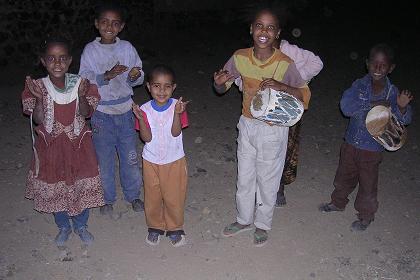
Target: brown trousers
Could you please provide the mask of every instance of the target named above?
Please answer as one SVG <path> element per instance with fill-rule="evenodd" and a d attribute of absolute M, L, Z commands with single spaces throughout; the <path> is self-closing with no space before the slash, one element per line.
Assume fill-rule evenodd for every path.
<path fill-rule="evenodd" d="M 144 194 L 145 192 L 145 213 L 147 226 L 150 228 L 166 231 L 182 230 L 184 223 L 184 207 L 186 198 L 187 180 L 188 179 L 186 161 L 185 157 L 174 162 L 163 165 L 156 164 L 143 160 Z"/>
<path fill-rule="evenodd" d="M 331 202 L 339 208 L 344 209 L 349 201 L 348 196 L 356 187 L 358 183 L 359 186 L 354 206 L 358 213 L 359 219 L 369 220 L 373 220 L 378 207 L 377 193 L 378 189 L 378 181 L 379 165 L 382 160 L 382 152 L 375 152 L 359 149 L 349 144 L 345 143 L 341 147 L 339 165 L 335 175 L 334 184 L 335 188 L 331 196 Z"/>

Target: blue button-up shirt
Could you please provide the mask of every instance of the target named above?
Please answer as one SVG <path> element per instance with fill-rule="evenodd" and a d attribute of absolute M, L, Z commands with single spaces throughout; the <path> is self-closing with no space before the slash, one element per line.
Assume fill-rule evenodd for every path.
<path fill-rule="evenodd" d="M 407 106 L 406 111 L 403 116 L 400 111 L 397 104 L 397 96 L 399 92 L 397 88 L 391 84 L 390 80 L 387 78 L 385 87 L 382 93 L 374 95 L 372 88 L 372 79 L 370 75 L 367 75 L 353 82 L 352 86 L 344 92 L 340 102 L 340 107 L 344 115 L 350 119 L 345 136 L 345 141 L 350 144 L 360 149 L 372 151 L 383 151 L 384 149 L 368 132 L 365 121 L 367 114 L 372 107 L 372 102 L 387 100 L 390 104 L 392 112 L 402 124 L 406 125 L 411 122 L 412 111 L 410 105 Z"/>

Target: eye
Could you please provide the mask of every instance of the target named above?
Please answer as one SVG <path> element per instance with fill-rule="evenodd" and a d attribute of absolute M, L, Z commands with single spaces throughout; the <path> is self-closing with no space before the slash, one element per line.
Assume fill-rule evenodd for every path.
<path fill-rule="evenodd" d="M 257 23 L 254 25 L 258 28 L 262 28 L 262 24 L 261 23 Z"/>
<path fill-rule="evenodd" d="M 116 21 L 112 23 L 113 27 L 118 28 L 122 25 L 121 24 L 119 21 Z"/>
<path fill-rule="evenodd" d="M 68 56 L 60 56 L 59 61 L 62 62 L 67 62 L 69 58 Z"/>
<path fill-rule="evenodd" d="M 55 60 L 53 56 L 47 55 L 48 56 L 44 56 L 46 57 L 44 58 L 47 63 L 51 63 L 55 61 L 53 60 Z"/>
<path fill-rule="evenodd" d="M 275 27 L 272 25 L 271 25 L 267 27 L 269 28 L 267 29 L 271 30 L 275 30 Z"/>

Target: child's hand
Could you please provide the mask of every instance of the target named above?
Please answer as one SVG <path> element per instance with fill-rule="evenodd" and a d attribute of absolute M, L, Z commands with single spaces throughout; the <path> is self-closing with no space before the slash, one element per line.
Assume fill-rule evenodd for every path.
<path fill-rule="evenodd" d="M 38 99 L 42 99 L 42 92 L 40 88 L 34 81 L 30 76 L 26 76 L 26 80 L 25 82 L 28 88 L 32 95 Z"/>
<path fill-rule="evenodd" d="M 220 70 L 214 73 L 214 81 L 217 86 L 221 86 L 225 84 L 227 81 L 232 80 L 233 80 L 234 76 L 230 74 L 227 70 L 220 69 Z"/>
<path fill-rule="evenodd" d="M 286 91 L 287 87 L 284 83 L 277 81 L 271 78 L 264 78 L 262 82 L 260 84 L 260 88 L 262 91 L 266 89 L 266 88 L 270 88 L 279 91 Z"/>
<path fill-rule="evenodd" d="M 141 75 L 141 68 L 139 67 L 133 67 L 129 72 L 128 76 L 131 82 L 133 82 L 137 80 Z"/>
<path fill-rule="evenodd" d="M 112 67 L 111 70 L 105 72 L 104 77 L 104 79 L 109 81 L 110 80 L 123 73 L 128 70 L 128 67 L 124 65 L 120 65 L 118 61 L 117 64 Z"/>
<path fill-rule="evenodd" d="M 132 108 L 133 112 L 137 118 L 137 119 L 142 120 L 143 120 L 143 112 L 137 104 L 133 103 Z"/>
<path fill-rule="evenodd" d="M 79 86 L 78 91 L 78 95 L 79 97 L 86 96 L 86 95 L 88 91 L 90 86 L 90 82 L 87 79 L 83 78 L 80 83 Z"/>
<path fill-rule="evenodd" d="M 397 104 L 400 109 L 404 109 L 414 97 L 409 90 L 403 90 L 398 94 L 397 99 Z"/>
<path fill-rule="evenodd" d="M 183 102 L 182 99 L 182 97 L 180 97 L 177 102 L 175 106 L 175 113 L 181 114 L 182 113 L 186 110 L 186 106 L 190 101 Z"/>

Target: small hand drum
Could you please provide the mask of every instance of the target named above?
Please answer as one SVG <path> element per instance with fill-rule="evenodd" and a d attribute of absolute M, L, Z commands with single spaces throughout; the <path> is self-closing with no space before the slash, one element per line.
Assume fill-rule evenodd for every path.
<path fill-rule="evenodd" d="M 404 125 L 399 122 L 396 117 L 391 111 L 389 107 L 378 105 L 370 110 L 367 115 L 366 120 L 366 126 L 368 131 L 377 142 L 383 146 L 386 150 L 391 151 L 395 151 L 401 148 L 405 142 L 407 138 L 407 132 Z"/>
<path fill-rule="evenodd" d="M 260 91 L 253 97 L 250 108 L 252 116 L 257 119 L 263 121 L 272 123 L 281 126 L 292 126 L 298 122 L 302 116 L 304 111 L 304 107 L 302 102 L 293 96 L 285 92 L 267 88 L 263 91 Z"/>

